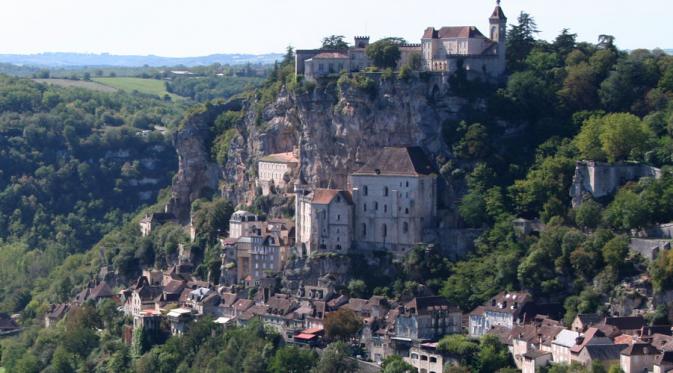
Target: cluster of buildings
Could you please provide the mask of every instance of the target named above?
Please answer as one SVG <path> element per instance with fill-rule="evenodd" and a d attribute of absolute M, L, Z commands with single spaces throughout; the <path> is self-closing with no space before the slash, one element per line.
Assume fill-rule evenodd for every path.
<path fill-rule="evenodd" d="M 428 27 L 424 32 L 419 44 L 403 44 L 399 46 L 401 57 L 397 66 L 405 65 L 416 56 L 420 61 L 420 71 L 453 73 L 461 68 L 480 76 L 496 79 L 504 74 L 506 66 L 505 55 L 506 51 L 505 40 L 507 20 L 499 1 L 489 19 L 489 30 L 487 38 L 476 26 L 456 26 L 436 28 Z M 296 51 L 296 74 L 301 75 L 310 80 L 337 75 L 343 72 L 360 72 L 373 64 L 365 53 L 371 38 L 364 36 L 355 36 L 353 45 L 346 49 L 317 49 Z"/>

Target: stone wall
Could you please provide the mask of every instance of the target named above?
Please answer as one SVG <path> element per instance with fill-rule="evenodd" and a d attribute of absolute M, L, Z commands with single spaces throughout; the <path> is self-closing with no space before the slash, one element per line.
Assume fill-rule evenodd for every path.
<path fill-rule="evenodd" d="M 576 165 L 575 173 L 570 191 L 573 207 L 579 206 L 587 195 L 597 198 L 608 196 L 617 191 L 619 187 L 629 181 L 637 180 L 643 177 L 650 177 L 659 178 L 661 175 L 661 170 L 647 165 L 634 163 L 626 163 L 610 164 L 592 161 L 579 161 Z"/>

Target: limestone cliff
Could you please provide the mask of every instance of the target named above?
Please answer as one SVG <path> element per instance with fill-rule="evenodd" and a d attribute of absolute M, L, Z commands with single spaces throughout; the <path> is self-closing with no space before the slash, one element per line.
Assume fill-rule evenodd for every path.
<path fill-rule="evenodd" d="M 223 196 L 239 204 L 250 204 L 254 196 L 254 179 L 256 175 L 256 162 L 261 156 L 272 153 L 292 151 L 294 146 L 299 146 L 302 175 L 306 182 L 313 187 L 347 188 L 347 175 L 357 169 L 382 146 L 421 145 L 433 159 L 438 170 L 447 159 L 453 158 L 442 136 L 442 124 L 449 120 L 461 120 L 465 112 L 485 110 L 483 100 L 468 100 L 451 93 L 445 76 L 435 75 L 406 80 L 369 77 L 366 87 L 352 79 L 342 79 L 338 84 L 334 82 L 324 83 L 307 91 L 291 92 L 283 88 L 271 104 L 263 106 L 254 98 L 244 103 L 245 117 L 238 126 L 237 133 L 229 147 L 226 164 L 219 166 L 209 159 L 208 140 L 208 120 L 216 113 L 229 109 L 223 106 L 211 108 L 213 112 L 198 113 L 189 117 L 175 139 L 180 168 L 173 185 L 173 206 L 182 218 L 190 203 L 205 189 L 219 187 Z M 443 183 L 440 193 L 445 199 L 444 205 L 448 206 L 451 199 L 450 183 Z"/>

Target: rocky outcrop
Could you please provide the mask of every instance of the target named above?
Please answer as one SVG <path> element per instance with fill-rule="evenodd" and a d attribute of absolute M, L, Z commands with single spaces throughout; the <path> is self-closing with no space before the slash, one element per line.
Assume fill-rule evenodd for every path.
<path fill-rule="evenodd" d="M 218 166 L 211 158 L 211 150 L 212 134 L 210 129 L 216 117 L 227 110 L 240 110 L 242 106 L 242 100 L 233 100 L 215 104 L 210 103 L 188 115 L 181 127 L 175 134 L 173 140 L 178 156 L 178 172 L 174 178 L 172 186 L 172 197 L 166 209 L 175 215 L 180 223 L 185 224 L 189 223 L 191 203 L 197 199 L 217 191 L 220 177 L 220 170 Z"/>
<path fill-rule="evenodd" d="M 312 187 L 346 188 L 348 175 L 357 169 L 383 146 L 420 145 L 430 154 L 439 170 L 441 161 L 451 158 L 450 150 L 443 140 L 442 124 L 450 120 L 461 120 L 466 110 L 483 110 L 485 105 L 481 100 L 471 101 L 451 94 L 448 84 L 440 74 L 426 79 L 398 80 L 373 79 L 374 88 L 363 89 L 351 80 L 321 85 L 309 92 L 297 93 L 281 90 L 276 101 L 266 107 L 259 114 L 250 109 L 245 120 L 229 150 L 228 161 L 222 174 L 222 192 L 227 198 L 240 202 L 249 202 L 256 169 L 255 163 L 261 156 L 272 153 L 292 151 L 294 146 L 299 145 L 302 177 Z M 251 102 L 248 106 L 254 106 L 257 102 Z"/>

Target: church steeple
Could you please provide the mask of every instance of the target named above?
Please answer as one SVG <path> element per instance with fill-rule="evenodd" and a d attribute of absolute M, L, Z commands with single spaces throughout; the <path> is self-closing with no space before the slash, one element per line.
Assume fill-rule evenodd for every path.
<path fill-rule="evenodd" d="M 507 19 L 504 12 L 500 6 L 501 0 L 496 0 L 497 4 L 494 10 L 489 18 L 490 28 L 490 39 L 496 42 L 500 42 L 504 43 L 505 39 Z"/>

